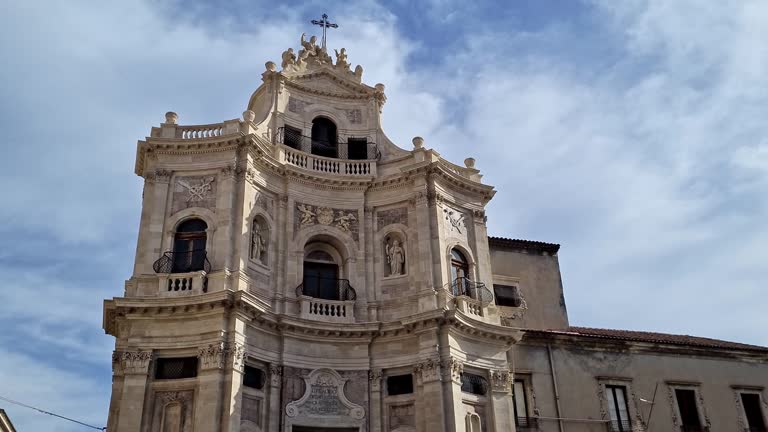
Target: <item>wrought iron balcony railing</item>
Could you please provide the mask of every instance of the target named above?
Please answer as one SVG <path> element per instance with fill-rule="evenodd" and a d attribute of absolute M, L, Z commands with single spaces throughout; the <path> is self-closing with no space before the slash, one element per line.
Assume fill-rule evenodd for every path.
<path fill-rule="evenodd" d="M 305 277 L 302 283 L 296 287 L 296 293 L 297 297 L 305 296 L 310 297 L 327 300 L 344 301 L 352 301 L 356 299 L 356 293 L 347 279 L 341 279 L 318 277 Z"/>
<path fill-rule="evenodd" d="M 275 143 L 284 145 L 299 150 L 309 149 L 312 154 L 325 157 L 356 160 L 378 160 L 380 156 L 376 143 L 369 141 L 367 137 L 339 136 L 337 142 L 328 141 L 305 136 L 295 129 L 290 128 L 280 127 L 275 138 Z M 347 155 L 339 155 L 339 149 L 342 144 L 347 146 Z"/>
<path fill-rule="evenodd" d="M 454 280 L 451 284 L 451 291 L 454 296 L 465 296 L 479 301 L 484 305 L 490 304 L 493 299 L 493 293 L 488 289 L 484 283 L 473 281 L 465 277 L 461 277 Z"/>
<path fill-rule="evenodd" d="M 204 271 L 208 274 L 211 270 L 211 264 L 207 257 L 207 250 L 192 250 L 194 251 L 178 252 L 167 251 L 157 260 L 153 263 L 153 268 L 156 273 L 187 273 L 197 271 Z"/>

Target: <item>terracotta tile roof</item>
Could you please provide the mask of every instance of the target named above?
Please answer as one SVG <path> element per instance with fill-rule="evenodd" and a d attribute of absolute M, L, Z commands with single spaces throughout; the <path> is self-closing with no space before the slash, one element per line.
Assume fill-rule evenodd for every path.
<path fill-rule="evenodd" d="M 494 237 L 488 236 L 490 248 L 497 248 L 519 250 L 523 250 L 540 253 L 545 252 L 550 255 L 554 255 L 559 251 L 560 245 L 556 244 L 520 239 L 511 239 L 500 237 Z"/>
<path fill-rule="evenodd" d="M 592 328 L 572 326 L 565 330 L 552 330 L 540 331 L 544 333 L 580 336 L 594 338 L 629 341 L 677 345 L 707 348 L 768 352 L 768 347 L 759 346 L 708 338 L 691 336 L 639 331 Z"/>

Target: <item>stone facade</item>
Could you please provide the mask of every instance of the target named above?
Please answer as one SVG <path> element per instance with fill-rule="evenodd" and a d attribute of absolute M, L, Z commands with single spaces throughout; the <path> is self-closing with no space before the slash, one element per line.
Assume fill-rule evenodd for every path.
<path fill-rule="evenodd" d="M 768 349 L 743 345 L 707 345 L 699 339 L 675 340 L 638 335 L 603 335 L 569 326 L 555 245 L 487 237 L 485 207 L 496 191 L 483 183 L 471 157 L 461 167 L 446 160 L 416 137 L 410 151 L 392 144 L 380 127 L 385 96 L 383 84 L 370 87 L 362 82 L 362 67 L 351 68 L 343 49 L 335 61 L 312 41 L 302 38 L 300 51 L 287 50 L 282 57 L 282 71 L 268 61 L 261 86 L 252 94 L 243 118 L 210 125 L 180 126 L 175 112 L 138 144 L 135 173 L 145 180 L 135 265 L 123 295 L 104 302 L 104 329 L 116 338 L 108 430 L 124 432 L 201 431 L 400 431 L 608 431 L 612 428 L 609 394 L 622 388 L 627 400 L 627 430 L 679 431 L 683 423 L 675 389 L 694 389 L 702 424 L 713 430 L 744 430 L 748 425 L 741 393 L 758 394 L 764 406 L 764 388 L 768 383 Z"/>

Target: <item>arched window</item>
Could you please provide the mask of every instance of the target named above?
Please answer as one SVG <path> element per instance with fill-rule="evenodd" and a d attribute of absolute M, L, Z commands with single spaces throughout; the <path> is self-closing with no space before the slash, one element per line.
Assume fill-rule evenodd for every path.
<path fill-rule="evenodd" d="M 339 291 L 338 287 L 339 275 L 339 267 L 332 256 L 327 252 L 323 250 L 313 250 L 305 253 L 303 268 L 303 295 L 328 300 L 339 300 Z"/>
<path fill-rule="evenodd" d="M 174 237 L 173 250 L 173 256 L 172 273 L 182 273 L 203 270 L 206 262 L 206 257 L 207 223 L 200 219 L 190 219 L 183 222 L 178 226 Z"/>
<path fill-rule="evenodd" d="M 451 250 L 451 277 L 452 281 L 456 281 L 458 279 L 465 278 L 469 278 L 469 267 L 468 262 L 463 253 L 455 248 Z"/>
<path fill-rule="evenodd" d="M 324 117 L 318 117 L 313 120 L 311 134 L 311 153 L 316 155 L 334 158 L 338 158 L 337 145 L 337 128 L 335 123 L 329 119 Z"/>

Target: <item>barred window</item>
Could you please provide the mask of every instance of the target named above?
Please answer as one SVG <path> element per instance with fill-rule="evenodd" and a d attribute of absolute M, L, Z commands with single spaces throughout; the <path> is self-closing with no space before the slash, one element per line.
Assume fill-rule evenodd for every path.
<path fill-rule="evenodd" d="M 526 395 L 525 382 L 524 380 L 515 380 L 513 390 L 513 400 L 516 426 L 520 428 L 529 427 L 531 423 L 530 421 Z"/>
<path fill-rule="evenodd" d="M 493 286 L 496 305 L 501 306 L 520 307 L 521 303 L 521 299 L 518 288 L 517 286 L 494 284 Z"/>
<path fill-rule="evenodd" d="M 258 368 L 246 365 L 244 368 L 243 384 L 244 386 L 260 390 L 264 388 L 265 382 L 265 374 L 263 370 Z"/>
<path fill-rule="evenodd" d="M 468 393 L 483 396 L 487 394 L 488 388 L 488 382 L 486 378 L 481 376 L 469 373 L 461 373 L 461 391 Z"/>
<path fill-rule="evenodd" d="M 624 386 L 607 385 L 606 388 L 608 400 L 608 406 L 612 432 L 630 432 L 632 429 L 626 397 L 626 387 Z"/>
<path fill-rule="evenodd" d="M 155 379 L 175 379 L 192 378 L 197 376 L 197 371 L 198 361 L 197 357 L 184 357 L 182 358 L 158 358 L 156 362 L 155 375 Z"/>

